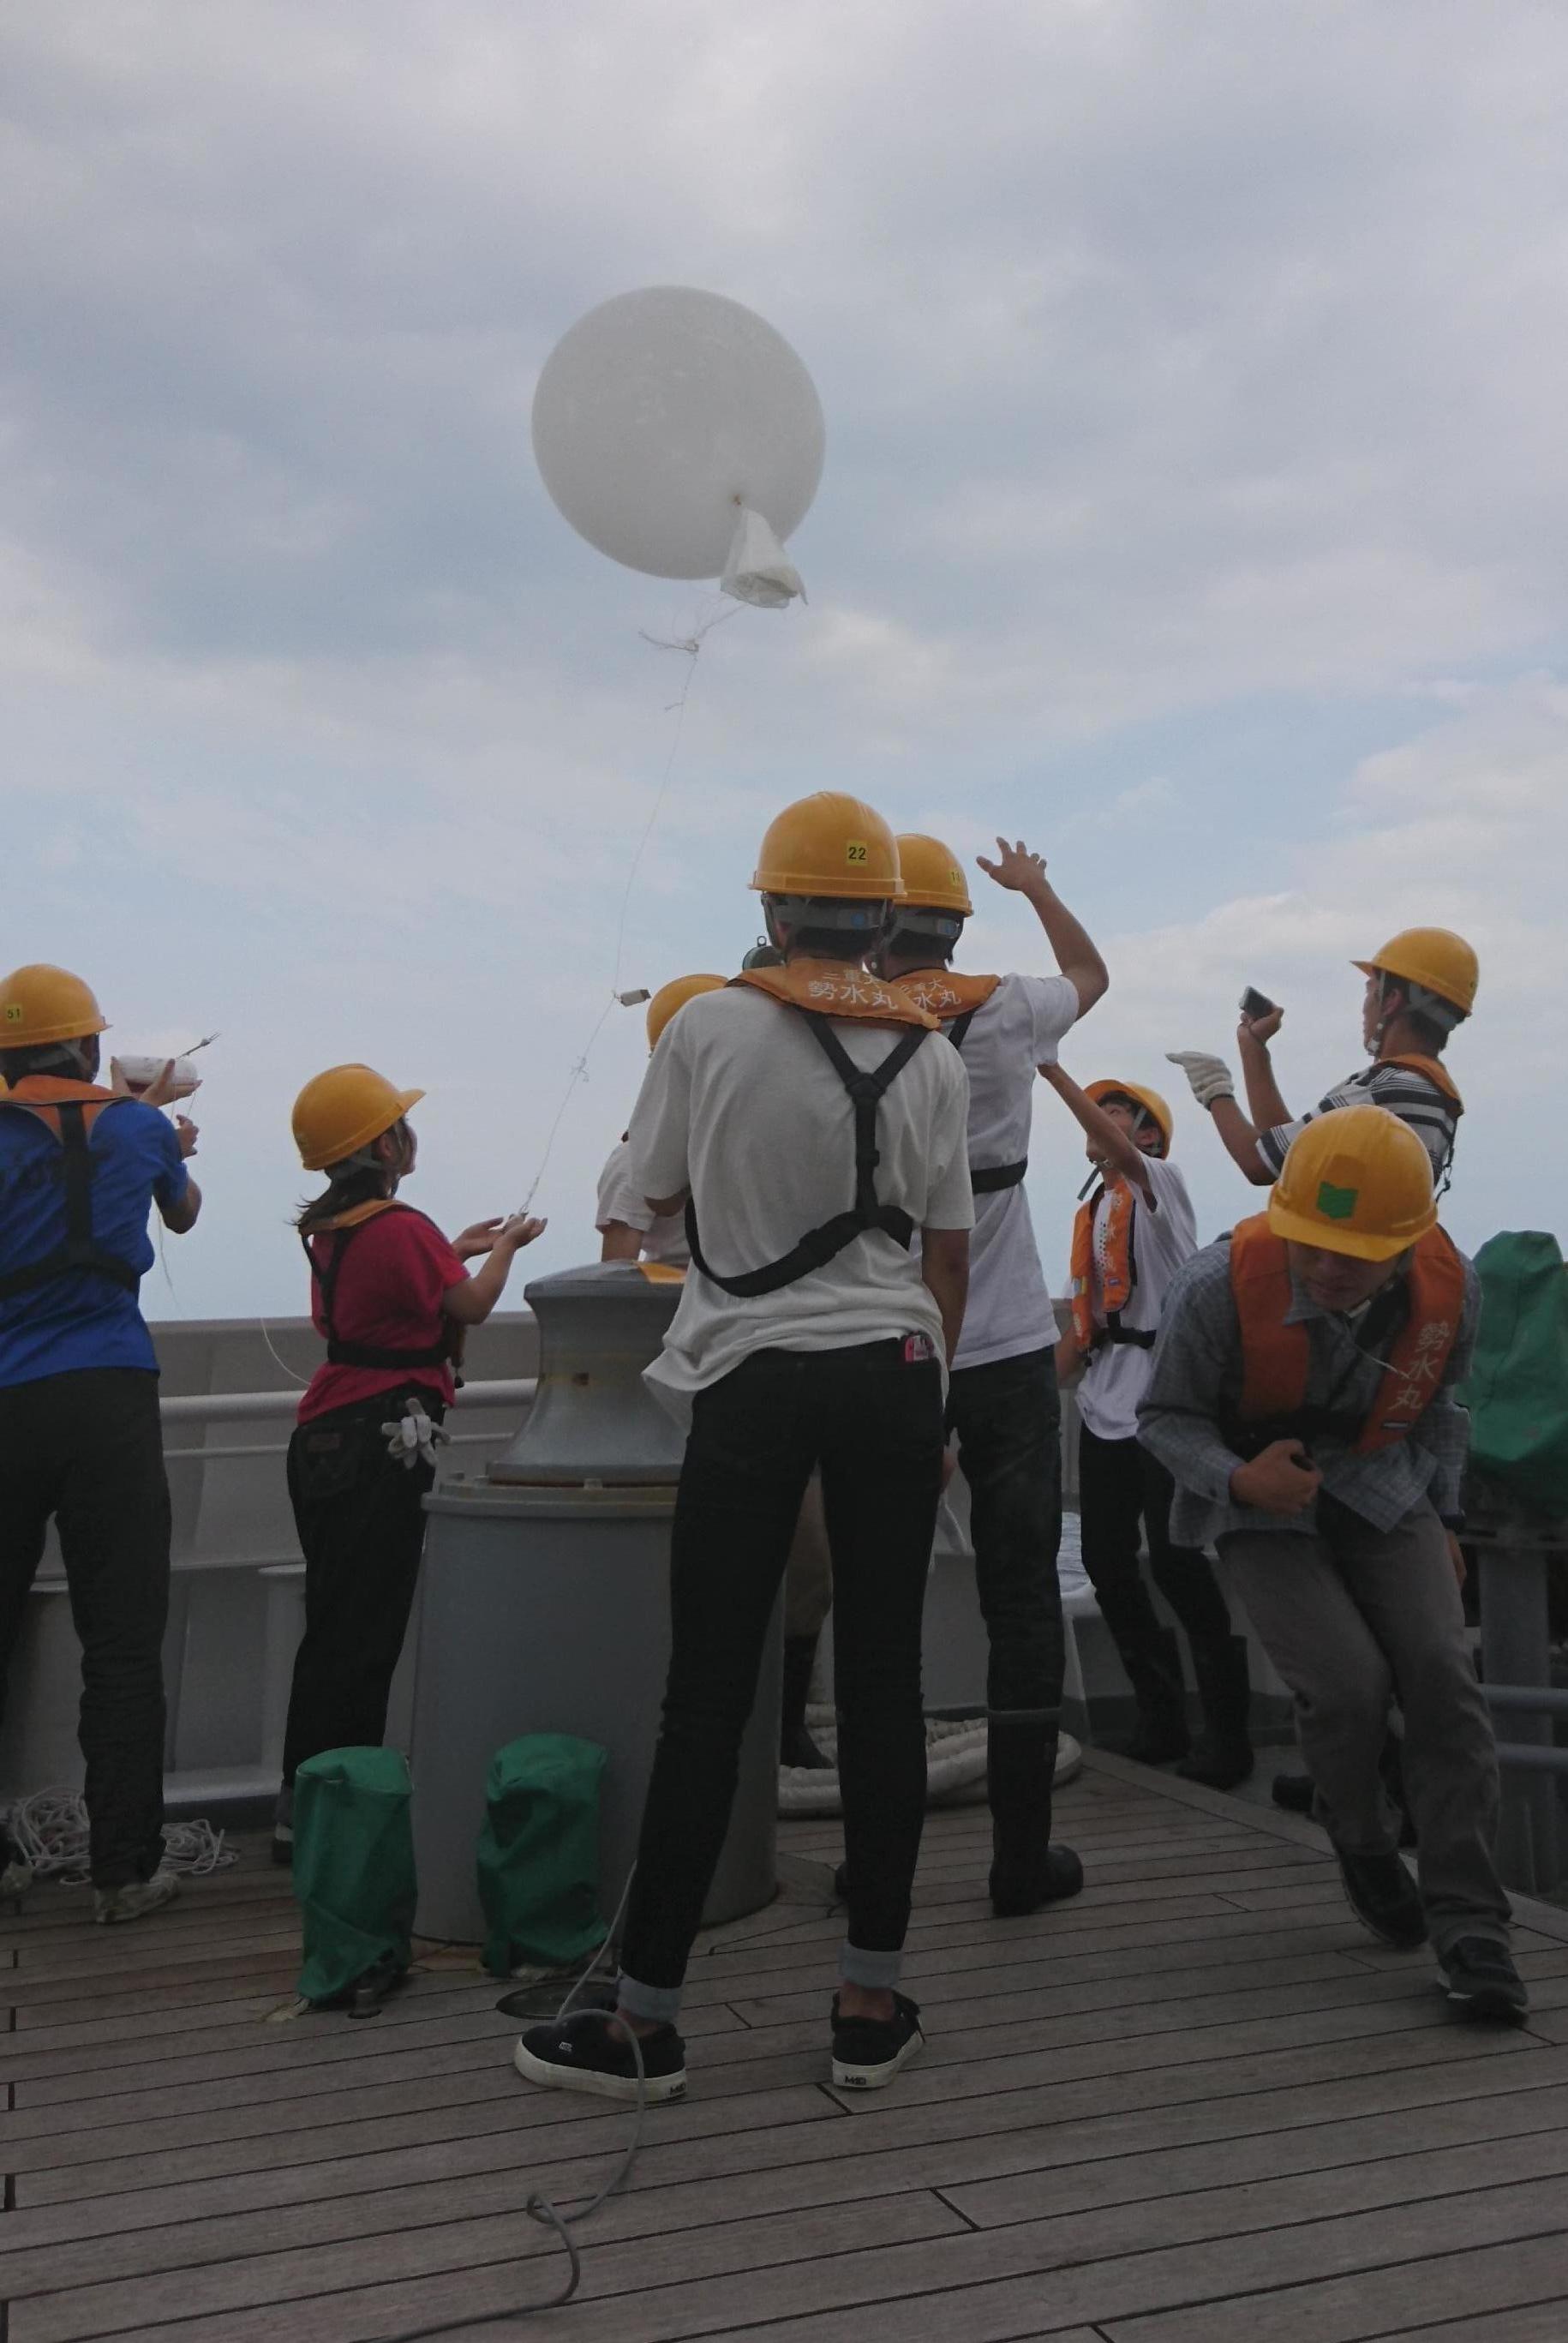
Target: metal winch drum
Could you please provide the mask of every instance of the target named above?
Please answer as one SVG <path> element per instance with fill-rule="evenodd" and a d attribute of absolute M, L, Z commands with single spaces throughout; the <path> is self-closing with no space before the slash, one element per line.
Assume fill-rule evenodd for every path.
<path fill-rule="evenodd" d="M 446 1477 L 429 1497 L 411 1742 L 419 1934 L 467 1943 L 483 1936 L 474 1862 L 489 1760 L 497 1748 L 527 1733 L 568 1733 L 598 1743 L 609 1754 L 602 1785 L 599 1899 L 607 1921 L 617 1908 L 631 1865 L 658 1729 L 669 1645 L 668 1543 L 684 1440 L 641 1381 L 674 1313 L 681 1284 L 631 1262 L 574 1269 L 531 1283 L 524 1295 L 539 1325 L 538 1394 L 521 1432 L 483 1475 Z M 703 1917 L 711 1925 L 765 1906 L 776 1893 L 776 1816 L 782 1606 L 770 1629 L 756 1703 L 743 1743 L 731 1821 Z"/>

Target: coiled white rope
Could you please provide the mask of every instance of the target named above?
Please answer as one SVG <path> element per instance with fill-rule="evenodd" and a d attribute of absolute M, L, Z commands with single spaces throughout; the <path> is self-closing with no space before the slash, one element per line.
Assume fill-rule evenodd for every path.
<path fill-rule="evenodd" d="M 36 1877 L 56 1875 L 65 1886 L 88 1884 L 89 1824 L 82 1794 L 62 1787 L 49 1787 L 28 1795 L 0 1813 L 0 1823 L 15 1848 Z M 164 1826 L 164 1865 L 172 1871 L 204 1876 L 237 1861 L 237 1850 L 226 1845 L 226 1835 L 204 1818 Z"/>

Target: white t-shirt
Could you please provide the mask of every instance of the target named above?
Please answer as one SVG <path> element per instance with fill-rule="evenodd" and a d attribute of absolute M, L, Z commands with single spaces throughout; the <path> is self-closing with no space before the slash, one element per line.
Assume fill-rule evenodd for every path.
<path fill-rule="evenodd" d="M 669 1267 L 686 1268 L 689 1261 L 683 1214 L 654 1215 L 632 1172 L 632 1153 L 628 1141 L 623 1139 L 613 1150 L 599 1178 L 595 1227 L 602 1233 L 615 1222 L 638 1232 L 640 1258 Z"/>
<path fill-rule="evenodd" d="M 996 1166 L 1020 1161 L 1029 1154 L 1038 1065 L 1056 1061 L 1058 1042 L 1079 1017 L 1079 996 L 1070 979 L 1009 974 L 972 1017 L 960 1053 L 970 1079 L 969 1158 L 973 1166 Z M 1054 1342 L 1058 1328 L 1040 1262 L 1026 1192 L 1020 1185 L 976 1196 L 968 1303 L 954 1370 L 1019 1356 Z"/>
<path fill-rule="evenodd" d="M 630 1121 L 634 1174 L 643 1196 L 668 1197 L 690 1187 L 703 1253 L 719 1273 L 738 1276 L 787 1255 L 807 1232 L 852 1205 L 855 1187 L 853 1114 L 849 1094 L 802 1017 L 751 987 L 731 987 L 691 1000 L 661 1036 Z M 650 1388 L 678 1422 L 689 1422 L 690 1397 L 762 1348 L 832 1349 L 915 1332 L 929 1335 L 941 1356 L 940 1312 L 921 1277 L 919 1253 L 875 1235 L 858 1237 L 831 1262 L 773 1293 L 744 1300 L 691 1271 L 660 1356 L 646 1372 Z M 893 1081 L 879 1107 L 877 1189 L 880 1202 L 903 1208 L 919 1226 L 964 1230 L 974 1222 L 966 1150 L 967 1080 L 959 1056 L 940 1033 L 930 1033 Z M 858 1066 L 873 1069 L 898 1045 L 902 1030 L 834 1020 L 833 1031 Z"/>
<path fill-rule="evenodd" d="M 1181 1172 L 1169 1161 L 1146 1158 L 1154 1210 L 1135 1193 L 1131 1233 L 1135 1281 L 1128 1305 L 1121 1313 L 1121 1325 L 1139 1331 L 1157 1330 L 1166 1292 L 1177 1271 L 1198 1248 L 1194 1212 Z M 1136 1345 L 1106 1343 L 1093 1353 L 1076 1394 L 1081 1420 L 1097 1437 L 1110 1442 L 1136 1437 L 1138 1404 L 1149 1382 L 1152 1351 Z M 1102 1301 L 1102 1252 L 1107 1217 L 1103 1202 L 1096 1212 L 1091 1297 L 1096 1325 L 1106 1323 Z"/>

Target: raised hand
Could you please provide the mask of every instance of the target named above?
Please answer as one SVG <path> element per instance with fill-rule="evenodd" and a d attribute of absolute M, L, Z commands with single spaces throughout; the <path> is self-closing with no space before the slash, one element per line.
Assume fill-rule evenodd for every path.
<path fill-rule="evenodd" d="M 1242 1015 L 1237 1030 L 1239 1042 L 1243 1048 L 1251 1044 L 1262 1049 L 1278 1034 L 1282 1025 L 1285 1011 L 1276 1004 L 1262 1017 L 1251 1020 Z"/>
<path fill-rule="evenodd" d="M 515 1252 L 536 1241 L 548 1226 L 548 1220 L 518 1213 L 506 1217 L 496 1234 L 495 1243 Z"/>
<path fill-rule="evenodd" d="M 1029 892 L 1046 881 L 1046 864 L 1043 857 L 1030 850 L 1021 840 L 1011 845 L 1002 837 L 998 837 L 999 860 L 994 862 L 983 855 L 977 857 L 978 865 L 997 885 L 1012 891 Z"/>

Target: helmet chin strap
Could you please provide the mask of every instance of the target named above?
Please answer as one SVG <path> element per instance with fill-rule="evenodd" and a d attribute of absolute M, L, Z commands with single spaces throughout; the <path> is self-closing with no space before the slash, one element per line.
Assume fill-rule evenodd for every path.
<path fill-rule="evenodd" d="M 1375 1061 L 1379 1058 L 1383 1039 L 1394 1013 L 1387 1007 L 1388 978 L 1380 971 L 1377 980 L 1378 985 L 1377 1004 L 1379 1012 L 1368 1046 L 1369 1055 Z"/>

